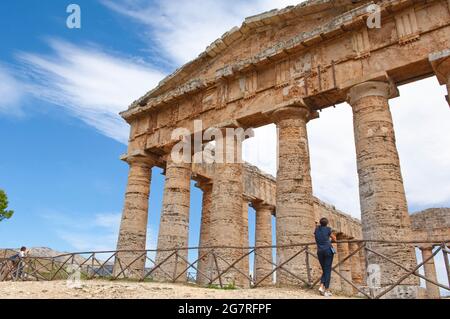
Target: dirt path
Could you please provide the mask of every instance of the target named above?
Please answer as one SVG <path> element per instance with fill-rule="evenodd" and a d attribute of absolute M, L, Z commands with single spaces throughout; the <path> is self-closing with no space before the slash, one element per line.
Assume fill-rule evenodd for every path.
<path fill-rule="evenodd" d="M 249 290 L 227 290 L 205 289 L 187 285 L 183 285 L 152 283 L 140 283 L 97 281 L 83 281 L 80 289 L 68 288 L 65 281 L 56 281 L 52 282 L 0 282 L 0 299 L 113 299 L 311 299 L 324 298 L 314 291 L 310 291 L 281 288 L 261 288 Z"/>

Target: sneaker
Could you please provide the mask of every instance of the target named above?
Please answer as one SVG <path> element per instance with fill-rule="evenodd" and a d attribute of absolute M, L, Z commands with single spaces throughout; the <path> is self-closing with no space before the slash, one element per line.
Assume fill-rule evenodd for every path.
<path fill-rule="evenodd" d="M 322 295 L 326 294 L 325 293 L 325 288 L 321 287 L 320 286 L 319 291 L 321 294 Z"/>
<path fill-rule="evenodd" d="M 330 291 L 326 291 L 324 295 L 326 297 L 332 297 L 333 295 Z"/>

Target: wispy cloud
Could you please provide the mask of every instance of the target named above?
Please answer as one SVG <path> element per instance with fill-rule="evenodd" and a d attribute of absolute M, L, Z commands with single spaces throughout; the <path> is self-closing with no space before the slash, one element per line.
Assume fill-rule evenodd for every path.
<path fill-rule="evenodd" d="M 46 222 L 50 224 L 50 229 L 73 250 L 82 252 L 89 251 L 111 251 L 116 249 L 117 240 L 120 226 L 121 217 L 121 213 L 108 213 L 88 214 L 91 216 L 88 223 L 80 223 L 79 218 L 74 217 L 80 214 L 71 214 L 64 212 L 46 211 L 40 215 Z M 152 235 L 152 231 L 149 226 L 147 241 L 147 247 L 155 248 L 155 243 Z"/>
<path fill-rule="evenodd" d="M 137 22 L 147 27 L 145 34 L 158 44 L 162 52 L 176 64 L 182 64 L 194 58 L 212 42 L 234 26 L 240 25 L 245 17 L 260 13 L 264 11 L 276 8 L 282 8 L 286 6 L 299 3 L 301 1 L 289 0 L 256 0 L 252 1 L 242 0 L 234 0 L 231 5 L 228 0 L 207 0 L 171 1 L 159 0 L 155 1 L 141 0 L 101 0 L 107 7 L 125 16 L 132 18 Z"/>
<path fill-rule="evenodd" d="M 128 127 L 118 114 L 125 109 L 131 102 L 144 94 L 162 78 L 163 74 L 152 67 L 138 60 L 105 52 L 101 48 L 93 46 L 79 47 L 60 40 L 52 39 L 48 43 L 53 50 L 53 54 L 43 55 L 23 52 L 17 55 L 24 67 L 23 80 L 26 84 L 29 92 L 36 97 L 62 107 L 109 137 L 126 144 L 128 137 Z"/>
<path fill-rule="evenodd" d="M 24 89 L 20 82 L 12 75 L 10 70 L 0 64 L 0 97 L 1 95 L 0 104 L 0 114 L 6 114 L 16 116 L 22 115 L 21 102 L 23 99 L 25 94 Z"/>

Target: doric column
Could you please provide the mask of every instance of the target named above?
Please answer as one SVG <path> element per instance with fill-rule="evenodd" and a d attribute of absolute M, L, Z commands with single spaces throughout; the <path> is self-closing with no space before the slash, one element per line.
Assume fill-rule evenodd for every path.
<path fill-rule="evenodd" d="M 211 245 L 217 247 L 234 247 L 232 248 L 220 248 L 215 250 L 217 264 L 212 258 L 208 265 L 208 271 L 212 272 L 211 273 L 214 280 L 218 275 L 217 265 L 221 273 L 242 256 L 242 250 L 236 247 L 242 247 L 242 216 L 243 206 L 242 202 L 243 190 L 243 167 L 241 158 L 237 156 L 241 156 L 241 142 L 235 137 L 224 138 L 216 140 L 216 143 L 224 143 L 228 146 L 223 148 L 226 153 L 234 151 L 235 159 L 234 163 L 225 162 L 215 163 L 214 181 L 212 192 L 212 203 L 210 229 L 211 235 Z M 221 281 L 223 285 L 234 285 L 239 286 L 242 275 L 234 268 L 221 275 Z M 219 280 L 215 280 L 214 284 L 219 284 Z M 233 144 L 234 150 L 230 149 Z"/>
<path fill-rule="evenodd" d="M 212 182 L 203 182 L 196 185 L 203 191 L 202 208 L 202 213 L 200 230 L 200 234 L 199 247 L 201 247 L 198 258 L 202 258 L 198 260 L 198 264 L 197 285 L 208 285 L 210 280 L 207 265 L 208 261 L 211 257 L 208 253 L 208 249 L 202 249 L 202 247 L 210 247 L 211 234 L 210 229 L 211 210 L 212 192 Z M 200 257 L 204 256 L 203 258 Z"/>
<path fill-rule="evenodd" d="M 365 240 L 393 241 L 406 241 L 411 240 L 411 225 L 403 183 L 392 118 L 388 101 L 390 97 L 396 96 L 398 92 L 394 86 L 384 82 L 367 82 L 351 88 L 349 96 L 349 102 L 353 108 L 354 125 L 359 181 L 359 186 L 362 215 L 362 232 Z M 368 247 L 409 268 L 416 265 L 415 253 L 413 247 L 406 245 L 380 244 L 369 243 Z M 402 272 L 399 268 L 388 261 L 373 254 L 368 254 L 369 264 L 379 265 L 381 269 L 381 285 L 385 286 L 401 276 Z M 411 277 L 404 281 L 402 285 L 417 285 L 418 281 Z"/>
<path fill-rule="evenodd" d="M 307 125 L 311 115 L 310 109 L 302 102 L 286 107 L 276 111 L 273 115 L 278 128 L 278 135 L 279 164 L 277 178 L 277 192 L 276 196 L 277 212 L 276 234 L 278 246 L 284 246 L 303 243 L 314 242 L 313 236 L 315 225 L 313 206 L 312 186 L 310 170 L 310 161 L 307 129 Z M 304 252 L 283 266 L 288 271 L 306 280 L 307 272 Z M 278 248 L 277 253 L 277 265 L 283 264 L 297 253 L 302 247 L 293 248 Z M 283 285 L 295 285 L 304 283 L 285 271 L 281 270 L 277 272 L 277 283 Z M 314 264 L 314 257 L 309 259 Z"/>
<path fill-rule="evenodd" d="M 338 256 L 340 264 L 339 268 L 339 272 L 343 278 L 347 279 L 348 281 L 352 282 L 352 275 L 351 260 L 347 260 L 343 263 L 340 263 L 348 256 L 349 256 L 349 244 L 345 242 L 338 241 L 337 246 Z M 344 294 L 351 295 L 353 294 L 353 287 L 346 281 L 342 279 L 341 280 L 341 285 L 342 291 Z M 343 239 L 341 240 L 345 240 L 347 239 Z"/>
<path fill-rule="evenodd" d="M 145 255 L 148 218 L 148 211 L 150 187 L 151 175 L 151 169 L 156 163 L 155 158 L 142 152 L 131 156 L 121 158 L 130 165 L 124 205 L 117 246 L 118 251 L 134 250 L 139 252 L 128 252 L 118 253 L 114 267 L 114 274 L 121 277 L 132 278 L 139 278 L 143 277 L 145 266 Z"/>
<path fill-rule="evenodd" d="M 438 53 L 431 54 L 429 59 L 438 80 L 441 85 L 446 85 L 448 94 L 445 98 L 450 106 L 450 48 L 441 52 L 436 52 Z"/>
<path fill-rule="evenodd" d="M 166 175 L 161 220 L 159 229 L 158 244 L 158 250 L 170 250 L 168 251 L 158 251 L 156 255 L 156 263 L 157 265 L 165 260 L 174 252 L 172 249 L 181 248 L 186 248 L 178 251 L 178 256 L 174 255 L 164 262 L 154 275 L 155 280 L 163 281 L 172 280 L 179 276 L 177 281 L 184 282 L 188 279 L 185 272 L 187 265 L 188 252 L 186 249 L 188 246 L 189 220 L 190 199 L 191 163 L 175 163 L 169 154 L 166 166 Z"/>
<path fill-rule="evenodd" d="M 249 202 L 247 198 L 243 197 L 242 216 L 242 223 L 241 228 L 242 226 L 241 234 L 242 238 L 242 242 L 241 246 L 243 247 L 242 254 L 249 254 L 249 222 L 248 218 L 249 210 Z M 249 264 L 250 260 L 249 256 L 246 256 L 242 261 L 241 265 L 243 273 L 248 276 L 250 276 L 250 268 Z M 249 279 L 242 275 L 242 287 L 250 287 L 250 283 Z"/>
<path fill-rule="evenodd" d="M 275 209 L 275 208 L 262 202 L 258 202 L 253 204 L 254 209 L 255 207 L 256 213 L 255 245 L 257 247 L 267 247 L 272 246 L 272 215 Z M 263 249 L 258 249 L 255 251 L 254 268 L 254 281 L 257 283 L 269 274 L 273 269 L 273 265 L 270 263 L 273 259 L 272 249 L 268 248 Z M 260 283 L 260 286 L 268 286 L 273 284 L 273 276 L 270 276 Z"/>
<path fill-rule="evenodd" d="M 428 262 L 424 265 L 425 275 L 426 278 L 432 280 L 436 282 L 438 282 L 437 278 L 436 269 L 434 261 L 434 258 Z M 427 297 L 431 299 L 439 299 L 440 297 L 440 291 L 439 287 L 427 281 L 426 280 L 426 285 Z M 424 261 L 432 256 L 433 252 L 433 248 L 431 247 L 421 247 L 422 257 L 423 261 Z"/>
<path fill-rule="evenodd" d="M 359 252 L 357 253 L 351 257 L 350 261 L 351 265 L 351 269 L 352 281 L 355 285 L 360 286 L 363 284 L 363 278 L 364 278 L 362 266 Z M 359 244 L 357 243 L 349 243 L 350 254 L 354 252 L 359 249 Z M 354 292 L 357 293 L 356 289 Z"/>

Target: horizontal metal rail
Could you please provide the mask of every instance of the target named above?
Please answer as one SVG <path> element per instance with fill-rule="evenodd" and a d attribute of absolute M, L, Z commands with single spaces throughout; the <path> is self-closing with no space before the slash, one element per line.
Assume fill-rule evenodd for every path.
<path fill-rule="evenodd" d="M 193 247 L 158 250 L 130 250 L 69 253 L 53 257 L 25 257 L 20 259 L 0 258 L 0 281 L 48 281 L 69 279 L 75 269 L 81 273 L 82 279 L 89 280 L 96 279 L 183 282 L 197 283 L 200 277 L 204 278 L 203 285 L 227 288 L 227 276 L 239 277 L 246 287 L 257 288 L 268 281 L 275 284 L 274 276 L 282 274 L 290 277 L 297 285 L 301 282 L 305 288 L 314 289 L 321 280 L 313 277 L 319 273 L 313 270 L 318 258 L 315 252 L 316 243 L 303 243 L 303 244 L 279 246 L 239 247 L 216 246 L 212 247 Z M 343 257 L 332 268 L 333 275 L 352 287 L 355 294 L 371 299 L 378 299 L 384 297 L 411 277 L 416 277 L 445 290 L 450 291 L 449 241 L 444 242 L 424 241 L 404 241 L 400 242 L 368 240 L 348 240 L 337 243 L 358 244 Z M 342 267 L 363 252 L 372 255 L 398 268 L 397 278 L 389 278 L 393 282 L 379 289 L 377 294 L 367 292 L 367 286 L 360 282 L 354 282 L 340 271 Z M 437 249 L 427 259 L 410 269 L 377 250 L 373 244 L 382 244 L 386 246 L 434 247 Z M 442 252 L 449 283 L 445 284 L 418 273 L 420 269 Z M 264 262 L 269 270 L 261 275 L 255 280 L 250 271 L 242 266 L 245 259 L 257 254 L 260 262 Z M 280 263 L 276 263 L 267 256 L 273 256 L 273 249 L 288 249 L 291 256 Z M 305 263 L 306 274 L 295 273 L 288 265 L 294 263 Z M 192 262 L 187 257 L 189 252 L 198 252 L 197 258 Z M 199 267 L 200 262 L 208 262 L 208 273 Z M 158 259 L 151 256 L 162 253 L 166 257 Z M 270 253 L 261 254 L 261 252 L 269 249 Z"/>

